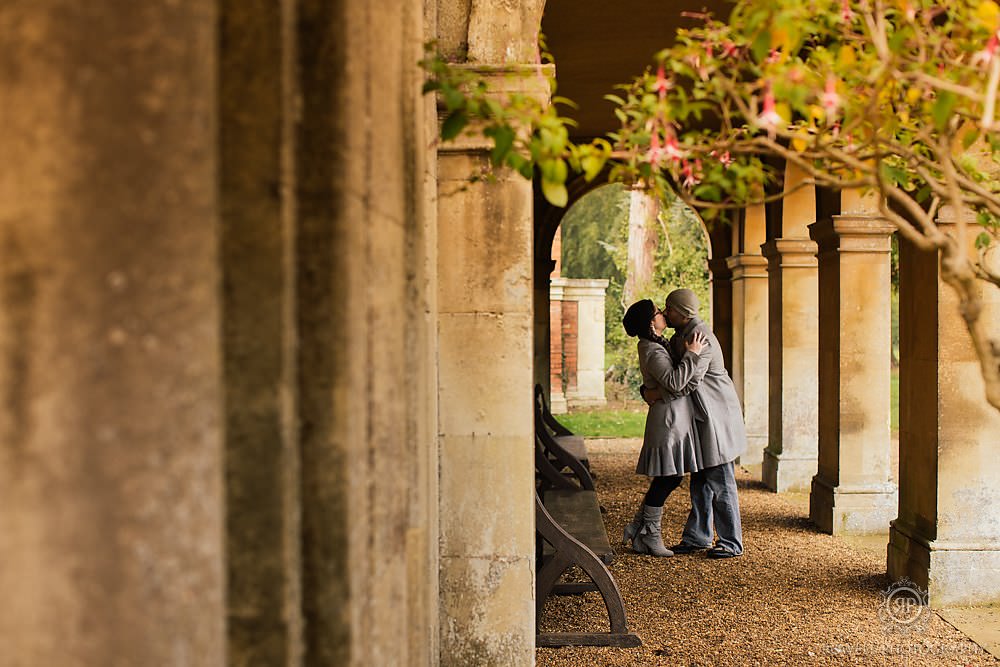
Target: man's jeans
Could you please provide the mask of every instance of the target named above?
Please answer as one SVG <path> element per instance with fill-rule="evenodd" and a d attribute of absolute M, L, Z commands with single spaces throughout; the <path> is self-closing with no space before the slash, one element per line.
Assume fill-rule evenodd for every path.
<path fill-rule="evenodd" d="M 713 546 L 713 525 L 719 539 L 717 545 L 739 556 L 743 552 L 741 519 L 733 461 L 725 464 L 704 469 L 692 474 L 690 488 L 692 505 L 682 538 L 682 543 L 703 548 Z"/>

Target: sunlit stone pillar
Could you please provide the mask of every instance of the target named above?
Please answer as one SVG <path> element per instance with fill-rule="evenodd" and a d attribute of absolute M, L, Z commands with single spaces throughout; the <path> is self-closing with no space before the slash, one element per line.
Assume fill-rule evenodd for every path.
<path fill-rule="evenodd" d="M 819 465 L 810 494 L 810 518 L 827 533 L 885 533 L 896 509 L 896 488 L 891 479 L 890 442 L 890 387 L 891 321 L 889 249 L 893 225 L 863 209 L 856 213 L 845 213 L 810 225 L 810 231 L 819 248 Z M 853 201 L 849 193 L 844 193 L 843 202 Z"/>
<path fill-rule="evenodd" d="M 41 0 L 0 4 L 0 147 L 0 392 L 0 592 L 0 665 L 36 666 L 219 665 L 226 664 L 223 370 L 222 366 L 218 167 L 218 21 L 213 2 L 73 3 Z"/>
<path fill-rule="evenodd" d="M 516 173 L 502 171 L 493 182 L 469 183 L 469 178 L 488 167 L 488 143 L 466 138 L 459 143 L 442 145 L 439 155 L 439 204 L 438 297 L 439 371 L 441 660 L 444 665 L 494 664 L 531 665 L 534 657 L 534 601 L 533 439 L 532 184 Z M 547 80 L 530 67 L 519 70 L 490 70 L 486 74 L 492 89 L 519 86 L 523 92 L 541 97 L 548 93 Z"/>
<path fill-rule="evenodd" d="M 769 444 L 764 453 L 762 477 L 767 486 L 774 491 L 807 491 L 817 468 L 818 448 L 818 378 L 818 288 L 816 243 L 808 238 L 807 226 L 816 220 L 815 188 L 808 186 L 793 192 L 783 202 L 781 236 L 770 240 L 761 246 L 768 263 L 769 306 Z M 804 175 L 790 165 L 786 174 L 785 188 L 792 191 Z"/>
<path fill-rule="evenodd" d="M 760 471 L 767 442 L 768 416 L 768 299 L 767 260 L 758 253 L 765 236 L 764 205 L 758 205 L 747 209 L 741 236 L 734 245 L 738 253 L 726 259 L 732 274 L 733 353 L 732 373 L 733 380 L 742 402 L 747 434 L 747 450 L 740 458 L 740 464 L 756 473 Z M 733 232 L 740 234 L 738 226 Z"/>
<path fill-rule="evenodd" d="M 887 571 L 892 579 L 906 577 L 928 589 L 934 606 L 1000 603 L 1000 414 L 985 401 L 982 374 L 953 289 L 941 281 L 937 254 L 922 252 L 900 239 L 900 421 L 899 512 L 891 527 Z M 990 332 L 1000 331 L 1000 292 L 993 287 L 982 286 L 983 316 Z M 942 221 L 955 221 L 954 212 L 943 210 Z M 970 244 L 976 226 L 970 215 Z M 952 225 L 940 223 L 946 230 Z"/>

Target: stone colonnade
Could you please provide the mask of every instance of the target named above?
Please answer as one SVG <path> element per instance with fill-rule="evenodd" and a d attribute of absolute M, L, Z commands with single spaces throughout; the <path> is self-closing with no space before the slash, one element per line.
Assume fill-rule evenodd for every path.
<path fill-rule="evenodd" d="M 760 238 L 761 210 L 748 210 L 734 236 L 735 254 L 727 260 L 733 272 L 733 376 L 742 397 L 751 445 L 763 412 L 769 410 L 768 442 L 761 476 L 773 491 L 810 491 L 810 517 L 822 530 L 836 534 L 886 533 L 891 523 L 887 570 L 893 579 L 907 577 L 929 590 L 932 604 L 980 604 L 1000 601 L 1000 459 L 995 455 L 1000 418 L 985 402 L 980 371 L 952 289 L 940 281 L 937 257 L 900 243 L 900 428 L 898 490 L 892 465 L 889 428 L 890 368 L 890 291 L 889 242 L 893 228 L 880 217 L 873 199 L 851 192 L 841 193 L 839 207 L 817 202 L 812 188 L 803 188 L 771 210 L 766 241 L 760 246 L 767 261 L 768 302 L 754 292 L 764 280 L 754 248 Z M 1000 329 L 1000 297 L 986 287 L 983 317 Z M 790 166 L 785 187 L 793 189 L 803 176 Z M 764 373 L 770 378 L 769 396 L 753 381 Z M 752 342 L 762 337 L 770 339 L 769 357 Z M 756 318 L 766 307 L 771 311 L 765 326 Z M 753 465 L 753 450 L 743 459 Z"/>

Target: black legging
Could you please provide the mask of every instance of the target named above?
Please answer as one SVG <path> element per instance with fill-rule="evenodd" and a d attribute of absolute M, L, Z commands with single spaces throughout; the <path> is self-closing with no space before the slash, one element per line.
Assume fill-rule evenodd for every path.
<path fill-rule="evenodd" d="M 645 496 L 644 504 L 653 507 L 662 507 L 670 494 L 674 490 L 680 485 L 683 479 L 682 475 L 674 476 L 659 476 L 652 478 L 649 488 Z"/>

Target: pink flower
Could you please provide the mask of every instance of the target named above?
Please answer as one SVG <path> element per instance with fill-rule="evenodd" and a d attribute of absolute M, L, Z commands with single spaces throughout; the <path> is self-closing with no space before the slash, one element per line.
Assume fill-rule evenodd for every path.
<path fill-rule="evenodd" d="M 659 99 L 662 101 L 666 99 L 667 92 L 673 87 L 673 83 L 666 75 L 664 66 L 660 64 L 657 69 L 656 79 L 654 88 L 658 93 Z"/>
<path fill-rule="evenodd" d="M 826 111 L 828 117 L 833 117 L 837 112 L 841 104 L 841 99 L 836 90 L 836 85 L 837 81 L 835 77 L 830 75 L 827 79 L 824 93 L 821 98 L 822 105 Z"/>
<path fill-rule="evenodd" d="M 1000 44 L 997 33 L 993 33 L 984 48 L 973 55 L 970 62 L 972 66 L 988 65 L 994 58 Z"/>
<path fill-rule="evenodd" d="M 780 125 L 784 125 L 784 119 L 777 113 L 776 108 L 775 99 L 769 86 L 764 95 L 762 112 L 757 119 L 757 124 L 767 130 L 773 137 L 774 129 Z"/>
<path fill-rule="evenodd" d="M 722 45 L 722 57 L 735 57 L 738 53 L 738 49 L 734 43 L 727 40 Z"/>
<path fill-rule="evenodd" d="M 729 151 L 725 151 L 718 159 L 721 164 L 726 167 L 727 167 L 734 162 Z"/>
<path fill-rule="evenodd" d="M 681 149 L 676 137 L 672 132 L 668 132 L 666 142 L 663 149 L 666 156 L 675 161 L 681 160 L 685 157 L 685 153 Z"/>
<path fill-rule="evenodd" d="M 849 4 L 849 0 L 842 0 L 842 8 L 841 17 L 844 22 L 851 22 L 854 17 L 854 13 Z"/>
<path fill-rule="evenodd" d="M 768 57 L 765 59 L 765 63 L 770 64 L 776 63 L 781 59 L 781 55 L 780 51 L 776 48 L 772 48 L 769 53 Z"/>
<path fill-rule="evenodd" d="M 685 160 L 682 165 L 681 173 L 683 177 L 682 185 L 686 188 L 690 188 L 698 184 L 700 180 L 700 174 L 695 172 L 695 166 L 700 171 L 700 159 L 695 165 Z"/>

